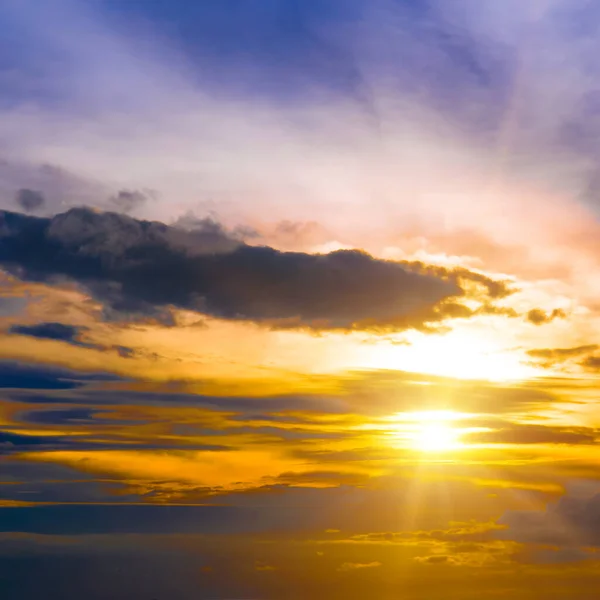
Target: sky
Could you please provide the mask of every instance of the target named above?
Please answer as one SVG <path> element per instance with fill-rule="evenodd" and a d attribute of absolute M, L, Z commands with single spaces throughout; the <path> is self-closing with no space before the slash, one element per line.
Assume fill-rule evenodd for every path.
<path fill-rule="evenodd" d="M 597 405 L 600 373 L 600 74 L 600 8 L 590 0 L 47 0 L 0 0 L 0 596 L 4 600 L 173 600 L 436 599 L 593 600 L 600 581 L 600 410 Z"/>

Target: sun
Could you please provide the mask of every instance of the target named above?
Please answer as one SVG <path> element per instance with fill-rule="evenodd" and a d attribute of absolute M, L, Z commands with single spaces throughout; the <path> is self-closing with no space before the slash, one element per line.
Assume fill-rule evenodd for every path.
<path fill-rule="evenodd" d="M 426 411 L 397 413 L 387 418 L 389 425 L 384 425 L 385 433 L 393 439 L 393 444 L 398 447 L 406 448 L 425 453 L 440 453 L 449 452 L 468 447 L 461 438 L 465 434 L 473 431 L 474 427 L 465 427 L 464 422 L 469 419 L 471 415 L 451 410 L 430 410 Z"/>
<path fill-rule="evenodd" d="M 423 452 L 445 452 L 457 449 L 462 445 L 460 441 L 460 430 L 453 425 L 453 422 L 460 418 L 460 415 L 451 411 L 428 411 L 420 413 L 413 413 L 414 427 L 411 437 L 411 445 L 416 449 Z"/>
<path fill-rule="evenodd" d="M 414 444 L 417 449 L 426 452 L 439 452 L 452 450 L 459 446 L 458 436 L 458 432 L 452 428 L 448 423 L 424 423 L 416 433 L 414 440 Z"/>

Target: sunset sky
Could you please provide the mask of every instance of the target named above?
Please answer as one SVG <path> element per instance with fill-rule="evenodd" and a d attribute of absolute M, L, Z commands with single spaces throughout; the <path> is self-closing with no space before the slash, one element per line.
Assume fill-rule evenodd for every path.
<path fill-rule="evenodd" d="M 600 7 L 590 0 L 0 0 L 0 598 L 4 600 L 443 600 L 598 600 L 600 572 Z"/>

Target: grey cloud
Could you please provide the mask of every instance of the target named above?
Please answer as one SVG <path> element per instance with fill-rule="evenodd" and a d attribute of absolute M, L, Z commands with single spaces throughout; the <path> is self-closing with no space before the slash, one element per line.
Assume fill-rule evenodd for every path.
<path fill-rule="evenodd" d="M 136 353 L 133 349 L 117 345 L 107 346 L 93 343 L 82 340 L 82 335 L 90 329 L 86 327 L 68 325 L 56 322 L 45 322 L 32 325 L 22 325 L 18 324 L 12 325 L 9 329 L 9 333 L 19 335 L 33 337 L 39 339 L 51 340 L 64 342 L 74 346 L 79 347 L 102 351 L 114 351 L 124 358 L 131 358 Z"/>
<path fill-rule="evenodd" d="M 9 328 L 9 333 L 33 337 L 41 339 L 45 339 L 63 341 L 76 345 L 82 345 L 78 339 L 81 332 L 87 328 L 77 327 L 56 322 L 47 322 L 33 325 L 14 325 Z"/>
<path fill-rule="evenodd" d="M 81 177 L 63 168 L 49 164 L 38 164 L 13 160 L 7 160 L 0 158 L 0 205 L 6 207 L 17 204 L 21 210 L 28 212 L 37 210 L 46 214 L 59 211 L 66 206 L 87 205 L 99 205 L 103 203 L 109 193 L 105 186 L 98 183 Z"/>
<path fill-rule="evenodd" d="M 22 188 L 16 192 L 15 200 L 19 207 L 26 212 L 35 212 L 44 206 L 46 201 L 44 194 L 40 191 L 33 190 L 25 188 Z"/>
<path fill-rule="evenodd" d="M 563 496 L 557 503 L 549 505 L 545 511 L 507 511 L 498 522 L 502 525 L 506 525 L 507 529 L 497 533 L 498 537 L 525 543 L 550 544 L 560 546 L 600 546 L 600 494 L 585 498 L 570 496 Z"/>
<path fill-rule="evenodd" d="M 490 414 L 512 412 L 527 412 L 549 407 L 556 402 L 565 402 L 565 397 L 559 398 L 551 392 L 534 383 L 524 383 L 520 385 L 503 385 L 486 382 L 459 381 L 447 378 L 398 372 L 390 374 L 380 370 L 347 383 L 347 391 L 346 400 L 355 411 L 391 414 L 399 410 L 414 411 L 447 409 L 448 407 L 461 412 L 484 413 Z M 414 385 L 425 381 L 428 385 Z M 369 399 L 367 404 L 365 398 Z"/>
<path fill-rule="evenodd" d="M 85 374 L 39 370 L 32 370 L 30 376 L 28 370 L 13 372 L 11 368 L 6 368 L 7 376 L 4 382 L 1 378 L 4 374 L 0 363 L 0 379 L 1 387 L 15 388 L 7 399 L 28 404 L 45 405 L 134 406 L 160 407 L 164 406 L 185 408 L 189 407 L 240 413 L 240 420 L 250 419 L 252 415 L 259 415 L 260 419 L 264 418 L 262 411 L 268 414 L 295 411 L 302 411 L 320 414 L 342 414 L 351 408 L 341 397 L 318 395 L 289 395 L 256 397 L 248 396 L 211 396 L 182 392 L 170 392 L 166 389 L 150 392 L 137 392 L 125 388 L 119 389 L 111 388 L 109 393 L 102 389 L 90 388 L 81 389 L 87 383 L 103 382 L 101 374 L 97 379 L 87 379 Z M 283 415 L 280 420 L 288 423 L 288 415 Z"/>
<path fill-rule="evenodd" d="M 67 408 L 57 408 L 22 412 L 13 418 L 20 423 L 43 425 L 57 425 L 61 426 L 68 425 L 74 428 L 83 425 L 87 426 L 100 425 L 121 426 L 134 425 L 140 422 L 132 419 L 112 419 L 109 411 L 91 407 L 69 407 Z"/>
<path fill-rule="evenodd" d="M 140 501 L 139 494 L 130 493 L 128 481 L 106 476 L 101 479 L 67 466 L 49 462 L 26 461 L 19 457 L 13 457 L 4 455 L 2 459 L 1 481 L 6 485 L 0 485 L 0 506 L 2 501 L 17 502 L 56 502 L 75 503 L 84 502 L 101 503 L 109 501 L 113 503 L 120 502 L 130 503 Z"/>
<path fill-rule="evenodd" d="M 71 390 L 92 382 L 115 381 L 122 380 L 118 376 L 105 373 L 83 373 L 44 365 L 30 364 L 24 364 L 14 361 L 0 361 L 0 388 L 19 390 L 28 390 L 28 394 L 33 390 Z"/>
<path fill-rule="evenodd" d="M 29 379 L 24 366 L 21 371 L 16 371 L 13 375 L 15 382 L 5 386 L 16 388 L 6 395 L 6 400 L 37 405 L 60 405 L 104 406 L 193 407 L 232 413 L 231 420 L 244 422 L 248 420 L 267 421 L 277 427 L 279 423 L 295 424 L 301 429 L 306 425 L 315 424 L 312 415 L 325 413 L 341 417 L 348 414 L 371 415 L 387 415 L 401 411 L 453 409 L 458 411 L 482 414 L 517 413 L 547 409 L 566 400 L 534 385 L 506 386 L 482 382 L 459 381 L 399 372 L 391 374 L 386 372 L 362 373 L 338 381 L 340 392 L 328 394 L 309 393 L 299 383 L 297 393 L 268 396 L 223 395 L 213 396 L 195 393 L 184 382 L 156 385 L 143 391 L 128 389 L 130 384 L 123 382 L 118 387 L 112 386 L 109 393 L 101 388 L 101 375 L 97 381 L 88 379 L 89 375 L 68 372 L 54 376 L 36 368 L 31 372 L 40 378 Z M 496 419 L 491 427 L 502 427 Z M 429 385 L 414 385 L 421 380 Z M 0 378 L 0 387 L 5 383 Z"/>
<path fill-rule="evenodd" d="M 144 391 L 130 389 L 125 381 L 117 389 L 113 386 L 108 394 L 98 386 L 82 388 L 85 383 L 94 383 L 87 374 L 78 375 L 75 371 L 53 376 L 52 371 L 44 378 L 46 371 L 35 367 L 31 372 L 43 378 L 38 386 L 36 378 L 29 386 L 26 367 L 21 367 L 24 374 L 18 381 L 19 385 L 5 386 L 16 388 L 7 399 L 33 404 L 77 404 L 95 406 L 125 405 L 140 406 L 202 407 L 239 414 L 238 420 L 252 419 L 291 423 L 300 425 L 312 423 L 310 413 L 337 415 L 353 414 L 376 415 L 387 415 L 401 411 L 434 410 L 452 408 L 457 411 L 493 414 L 526 412 L 550 407 L 555 403 L 567 401 L 543 389 L 531 385 L 506 386 L 482 382 L 459 381 L 399 372 L 391 374 L 387 372 L 358 373 L 352 378 L 338 380 L 339 393 L 322 394 L 306 392 L 299 382 L 297 393 L 272 396 L 254 396 L 234 395 L 212 396 L 195 393 L 182 382 L 155 386 Z M 305 413 L 302 418 L 287 413 Z M 429 385 L 414 385 L 421 381 Z M 98 382 L 103 381 L 99 373 Z"/>
<path fill-rule="evenodd" d="M 566 313 L 561 309 L 555 309 L 548 313 L 540 309 L 533 309 L 528 312 L 526 316 L 526 320 L 534 325 L 541 325 L 549 323 L 556 319 L 561 318 L 566 318 Z"/>
<path fill-rule="evenodd" d="M 110 204 L 120 211 L 126 213 L 132 212 L 146 204 L 149 198 L 148 194 L 138 190 L 128 190 L 124 189 L 119 191 L 116 195 L 112 196 L 110 200 Z"/>
<path fill-rule="evenodd" d="M 130 437 L 122 437 L 107 435 L 101 437 L 97 434 L 93 436 L 83 435 L 52 435 L 49 431 L 48 435 L 33 435 L 23 434 L 13 431 L 0 431 L 0 456 L 24 452 L 69 450 L 76 451 L 105 450 L 170 450 L 225 451 L 230 450 L 229 446 L 214 444 L 199 444 L 195 443 L 187 444 L 180 439 L 170 443 L 157 440 L 135 440 Z"/>
<path fill-rule="evenodd" d="M 438 305 L 447 299 L 464 294 L 458 282 L 466 274 L 420 272 L 411 265 L 376 259 L 360 251 L 340 251 L 322 255 L 278 251 L 272 248 L 248 246 L 233 239 L 216 227 L 185 231 L 159 223 L 140 221 L 114 213 L 98 213 L 88 209 L 73 209 L 50 220 L 6 212 L 0 214 L 0 264 L 26 280 L 47 281 L 60 276 L 76 280 L 111 309 L 127 313 L 151 313 L 170 305 L 206 313 L 220 318 L 250 320 L 274 326 L 344 329 L 382 327 L 401 329 L 419 327 L 442 318 Z M 502 295 L 502 288 L 496 290 L 493 281 L 481 280 L 494 296 Z"/>

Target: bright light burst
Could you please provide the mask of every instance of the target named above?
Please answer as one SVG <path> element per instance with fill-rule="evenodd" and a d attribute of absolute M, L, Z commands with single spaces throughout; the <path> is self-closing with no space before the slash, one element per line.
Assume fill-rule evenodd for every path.
<path fill-rule="evenodd" d="M 433 422 L 429 423 L 424 423 L 420 425 L 414 437 L 413 443 L 417 449 L 427 452 L 439 452 L 452 450 L 459 446 L 459 432 L 453 428 L 450 424 L 442 422 Z"/>
<path fill-rule="evenodd" d="M 505 348 L 513 346 L 511 328 L 495 329 L 485 328 L 475 322 L 468 325 L 456 325 L 453 331 L 442 335 L 434 335 L 418 333 L 406 334 L 402 337 L 410 343 L 406 345 L 394 345 L 386 341 L 365 350 L 359 366 L 373 368 L 396 369 L 410 372 L 427 373 L 461 379 L 477 379 L 493 381 L 517 381 L 539 374 L 535 368 L 523 363 L 519 353 Z"/>
<path fill-rule="evenodd" d="M 463 430 L 455 426 L 454 422 L 464 417 L 464 415 L 451 411 L 424 411 L 400 415 L 396 415 L 395 420 L 400 417 L 401 422 L 396 423 L 397 430 L 394 435 L 403 439 L 405 443 L 414 449 L 424 452 L 446 452 L 460 448 L 464 444 L 459 440 Z"/>

